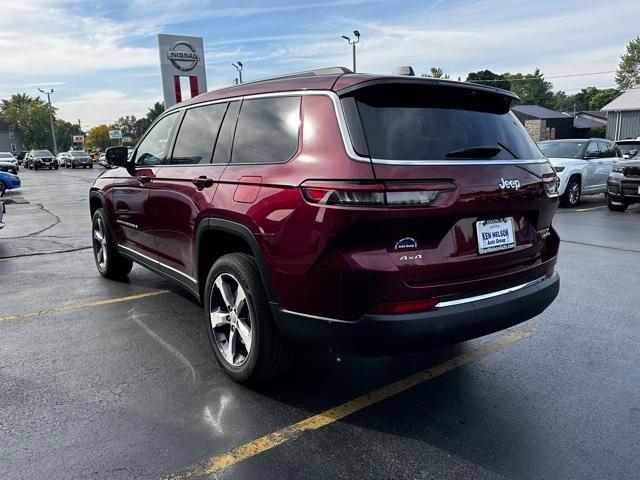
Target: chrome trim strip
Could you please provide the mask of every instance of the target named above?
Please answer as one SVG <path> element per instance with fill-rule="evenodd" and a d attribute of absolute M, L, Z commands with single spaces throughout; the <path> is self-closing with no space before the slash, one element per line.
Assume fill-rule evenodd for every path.
<path fill-rule="evenodd" d="M 149 257 L 131 248 L 117 244 L 117 248 L 127 251 L 134 255 L 140 256 L 147 260 L 153 264 L 156 264 L 178 274 L 192 282 L 196 285 L 198 285 L 198 281 L 194 278 L 180 271 L 157 260 Z"/>
<path fill-rule="evenodd" d="M 288 90 L 288 91 L 246 95 L 202 102 L 170 109 L 167 113 L 189 109 L 212 104 L 250 99 L 290 96 L 324 95 L 332 100 L 345 150 L 350 158 L 360 162 L 389 165 L 424 166 L 422 165 L 441 166 L 470 165 L 498 165 L 547 163 L 547 158 L 539 159 L 482 160 L 393 160 L 364 157 L 356 153 L 353 147 L 347 125 L 345 115 L 338 96 L 334 91 L 326 90 Z M 214 164 L 202 164 L 206 165 L 216 165 Z"/>
<path fill-rule="evenodd" d="M 538 279 L 516 286 L 498 291 L 471 297 L 467 297 L 455 300 L 440 302 L 434 306 L 436 308 L 441 308 L 464 304 L 487 299 L 492 298 L 517 291 L 544 281 L 546 277 L 540 277 Z"/>
<path fill-rule="evenodd" d="M 309 314 L 302 313 L 289 310 L 280 308 L 279 311 L 281 313 L 298 316 L 306 318 L 320 320 L 328 322 L 345 323 L 355 323 L 352 321 L 344 320 L 327 317 L 320 316 Z"/>
<path fill-rule="evenodd" d="M 487 165 L 485 166 L 498 165 L 525 164 L 531 164 L 546 163 L 547 159 L 514 159 L 492 160 L 458 160 L 454 161 L 440 160 L 397 160 L 379 159 L 373 158 L 372 161 L 374 164 L 397 165 L 413 166 L 430 165 L 440 166 L 473 165 Z"/>

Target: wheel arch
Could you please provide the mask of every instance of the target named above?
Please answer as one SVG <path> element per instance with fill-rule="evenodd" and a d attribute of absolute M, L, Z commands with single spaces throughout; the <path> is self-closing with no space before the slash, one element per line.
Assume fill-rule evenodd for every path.
<path fill-rule="evenodd" d="M 90 191 L 89 198 L 90 214 L 92 219 L 96 210 L 100 208 L 105 208 L 105 201 L 103 195 L 99 192 L 94 190 Z"/>
<path fill-rule="evenodd" d="M 242 224 L 232 221 L 209 217 L 202 220 L 199 225 L 196 234 L 194 254 L 194 264 L 200 292 L 200 296 L 202 300 L 207 276 L 211 266 L 220 256 L 228 253 L 241 252 L 254 256 L 270 303 L 277 303 L 277 299 L 271 283 L 268 268 L 261 248 L 255 236 L 251 230 Z"/>

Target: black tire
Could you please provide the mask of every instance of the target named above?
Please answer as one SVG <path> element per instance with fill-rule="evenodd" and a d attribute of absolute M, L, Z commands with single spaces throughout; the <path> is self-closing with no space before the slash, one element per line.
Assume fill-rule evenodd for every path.
<path fill-rule="evenodd" d="M 5 190 L 6 192 L 6 187 L 4 183 L 1 180 L 0 182 L 0 197 L 4 196 Z"/>
<path fill-rule="evenodd" d="M 57 170 L 60 168 L 57 166 L 55 166 L 54 169 Z"/>
<path fill-rule="evenodd" d="M 609 210 L 612 211 L 619 212 L 623 212 L 627 209 L 628 205 L 627 203 L 621 202 L 616 202 L 620 204 L 618 204 L 612 203 L 611 199 L 608 195 L 607 198 L 607 205 Z"/>
<path fill-rule="evenodd" d="M 93 164 L 89 165 L 89 168 L 92 169 L 93 168 Z"/>
<path fill-rule="evenodd" d="M 560 204 L 562 207 L 566 207 L 573 208 L 577 206 L 580 200 L 581 196 L 581 183 L 579 177 L 573 175 L 569 180 L 564 193 L 561 197 Z"/>
<path fill-rule="evenodd" d="M 99 207 L 93 215 L 92 226 L 92 241 L 94 257 L 98 271 L 103 277 L 115 280 L 122 279 L 131 271 L 133 264 L 131 260 L 124 257 L 119 253 L 111 231 L 109 222 L 105 210 Z M 96 230 L 99 223 L 101 223 L 104 241 L 102 243 L 95 235 Z M 101 247 L 106 254 L 106 258 L 103 262 L 99 257 L 99 251 Z"/>
<path fill-rule="evenodd" d="M 282 339 L 273 320 L 272 313 L 255 259 L 249 255 L 242 253 L 234 253 L 221 256 L 211 268 L 207 278 L 203 301 L 205 312 L 205 326 L 213 350 L 218 362 L 229 376 L 237 382 L 255 384 L 266 380 L 285 371 L 289 365 L 292 357 L 292 347 Z M 246 300 L 242 310 L 249 315 L 251 346 L 242 365 L 235 366 L 225 359 L 214 333 L 211 320 L 212 305 L 214 301 L 212 295 L 216 278 L 225 273 L 227 278 L 231 276 L 244 291 Z M 240 318 L 241 308 L 235 311 Z"/>

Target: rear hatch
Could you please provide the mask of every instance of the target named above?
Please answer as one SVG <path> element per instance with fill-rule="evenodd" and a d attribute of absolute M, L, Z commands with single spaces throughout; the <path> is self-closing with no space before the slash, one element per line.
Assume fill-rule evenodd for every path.
<path fill-rule="evenodd" d="M 500 286 L 524 282 L 544 271 L 544 264 L 556 255 L 557 237 L 549 227 L 557 205 L 557 180 L 552 168 L 510 109 L 515 96 L 509 92 L 464 84 L 406 79 L 367 82 L 340 92 L 351 140 L 357 154 L 370 160 L 377 182 L 384 184 L 389 205 L 389 218 L 385 234 L 386 249 L 406 286 L 418 289 L 436 287 L 438 295 L 456 294 L 463 290 L 495 289 Z"/>

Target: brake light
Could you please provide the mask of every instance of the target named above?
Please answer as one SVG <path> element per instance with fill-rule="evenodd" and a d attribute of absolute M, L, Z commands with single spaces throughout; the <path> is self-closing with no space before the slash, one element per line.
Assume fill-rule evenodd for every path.
<path fill-rule="evenodd" d="M 304 198 L 311 203 L 326 205 L 376 207 L 391 207 L 424 206 L 432 204 L 442 192 L 455 190 L 455 186 L 448 182 L 429 182 L 408 184 L 400 182 L 380 183 L 334 182 L 330 183 L 309 181 L 302 184 L 301 188 Z"/>
<path fill-rule="evenodd" d="M 427 299 L 403 302 L 378 304 L 371 309 L 369 313 L 380 314 L 389 314 L 412 313 L 433 309 L 438 303 L 439 301 L 436 297 Z"/>

